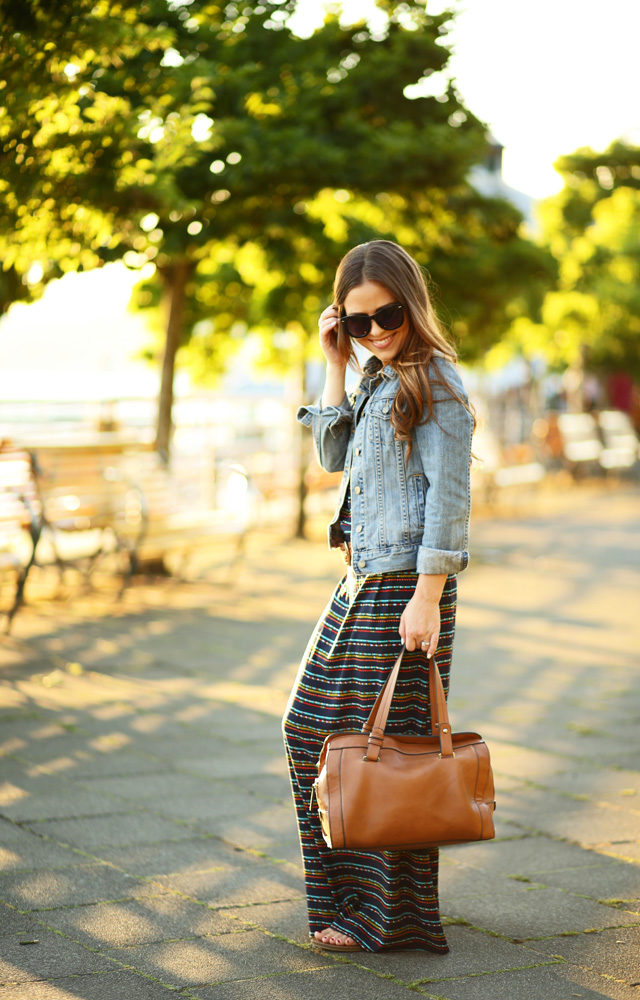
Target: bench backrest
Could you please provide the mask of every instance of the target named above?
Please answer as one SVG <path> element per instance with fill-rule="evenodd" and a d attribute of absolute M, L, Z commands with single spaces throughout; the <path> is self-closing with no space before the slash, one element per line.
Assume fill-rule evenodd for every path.
<path fill-rule="evenodd" d="M 41 509 L 33 469 L 31 455 L 24 449 L 2 442 L 0 446 L 0 552 L 13 549 L 26 530 L 34 540 L 39 535 Z"/>
<path fill-rule="evenodd" d="M 80 520 L 84 517 L 93 522 L 103 516 L 107 520 L 112 517 L 114 511 L 121 508 L 128 486 L 118 474 L 122 449 L 117 446 L 103 446 L 89 445 L 84 447 L 60 445 L 56 447 L 48 446 L 35 452 L 39 490 L 47 517 L 54 521 L 68 517 Z"/>
<path fill-rule="evenodd" d="M 586 413 L 561 413 L 558 418 L 558 427 L 562 438 L 564 455 L 571 462 L 583 462 L 598 461 L 603 447 L 599 435 L 597 423 L 593 415 Z"/>

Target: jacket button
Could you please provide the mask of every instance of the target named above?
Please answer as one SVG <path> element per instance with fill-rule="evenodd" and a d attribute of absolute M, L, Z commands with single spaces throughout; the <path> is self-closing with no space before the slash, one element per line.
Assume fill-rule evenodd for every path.
<path fill-rule="evenodd" d="M 358 562 L 358 566 L 360 569 L 364 569 L 366 565 L 366 561 L 365 560 L 361 560 Z"/>
<path fill-rule="evenodd" d="M 360 524 L 358 524 L 356 528 L 356 532 L 359 533 L 361 533 L 363 529 L 363 526 Z"/>
<path fill-rule="evenodd" d="M 361 489 L 360 486 L 355 486 L 354 491 L 356 494 L 360 494 L 361 493 Z"/>
<path fill-rule="evenodd" d="M 356 456 L 358 456 L 361 454 L 361 450 L 358 446 L 357 448 L 356 446 L 355 451 Z"/>

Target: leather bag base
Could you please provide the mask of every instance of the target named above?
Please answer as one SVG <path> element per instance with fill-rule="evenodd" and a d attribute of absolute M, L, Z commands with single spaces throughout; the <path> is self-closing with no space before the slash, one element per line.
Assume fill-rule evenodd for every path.
<path fill-rule="evenodd" d="M 324 840 L 331 849 L 403 850 L 417 849 L 492 839 L 495 835 L 493 817 L 495 794 L 488 748 L 481 736 L 475 733 L 451 733 L 453 756 L 442 756 L 439 736 L 410 736 L 386 733 L 377 760 L 365 759 L 369 743 L 368 734 L 358 731 L 344 731 L 327 737 L 319 759 L 319 774 L 314 785 Z"/>

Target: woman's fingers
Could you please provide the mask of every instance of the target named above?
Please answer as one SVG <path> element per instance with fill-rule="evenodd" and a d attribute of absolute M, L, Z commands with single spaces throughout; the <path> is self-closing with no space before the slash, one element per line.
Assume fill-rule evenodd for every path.
<path fill-rule="evenodd" d="M 426 653 L 428 658 L 432 657 L 435 653 L 437 649 L 439 638 L 439 634 L 434 633 L 431 637 L 429 643 Z"/>
<path fill-rule="evenodd" d="M 437 649 L 439 638 L 439 631 L 429 635 L 424 635 L 410 634 L 406 636 L 399 629 L 401 637 L 405 643 L 407 651 L 411 651 L 420 649 L 429 657 L 433 656 Z"/>
<path fill-rule="evenodd" d="M 331 305 L 322 312 L 319 318 L 319 325 L 322 329 L 326 330 L 336 326 L 338 315 L 338 309 L 335 305 Z"/>
<path fill-rule="evenodd" d="M 404 617 L 404 611 L 401 616 L 398 631 L 402 641 L 406 644 L 407 639 L 406 638 L 406 631 Z"/>
<path fill-rule="evenodd" d="M 342 359 L 337 349 L 338 319 L 338 308 L 333 304 L 323 311 L 320 316 L 318 322 L 320 345 L 328 361 L 336 364 L 340 363 Z"/>

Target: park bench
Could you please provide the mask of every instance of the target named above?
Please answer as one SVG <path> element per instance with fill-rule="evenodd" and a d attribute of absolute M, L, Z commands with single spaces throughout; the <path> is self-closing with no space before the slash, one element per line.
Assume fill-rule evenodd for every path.
<path fill-rule="evenodd" d="M 527 443 L 506 447 L 501 446 L 495 434 L 485 427 L 479 427 L 474 435 L 472 447 L 473 457 L 471 472 L 471 483 L 472 491 L 478 499 L 488 504 L 493 504 L 504 491 L 516 488 L 531 488 L 541 483 L 546 473 L 545 465 L 537 460 L 534 449 Z"/>
<path fill-rule="evenodd" d="M 55 563 L 61 572 L 72 566 L 84 571 L 87 581 L 101 556 L 121 553 L 122 589 L 137 571 L 168 571 L 168 556 L 178 557 L 184 567 L 189 556 L 212 538 L 228 537 L 234 547 L 228 570 L 233 571 L 244 551 L 245 538 L 252 518 L 249 478 L 242 467 L 224 462 L 215 472 L 207 459 L 177 461 L 170 469 L 150 444 L 115 442 L 47 446 L 37 449 L 38 481 L 43 510 L 43 542 L 50 547 L 46 553 L 42 544 L 43 560 Z"/>
<path fill-rule="evenodd" d="M 588 413 L 563 413 L 558 415 L 557 422 L 562 444 L 562 456 L 565 465 L 575 477 L 585 473 L 620 472 L 633 469 L 638 461 L 638 441 L 628 415 L 622 411 L 606 410 L 596 414 Z"/>
<path fill-rule="evenodd" d="M 80 569 L 88 580 L 101 557 L 116 552 L 121 558 L 121 570 L 124 587 L 135 570 L 137 549 L 143 533 L 143 498 L 139 486 L 127 477 L 119 467 L 124 445 L 115 442 L 48 444 L 34 450 L 35 471 L 42 514 L 42 536 L 38 549 L 38 562 L 53 562 L 61 572 L 70 567 Z"/>
<path fill-rule="evenodd" d="M 32 456 L 27 450 L 15 446 L 4 440 L 0 445 L 0 572 L 13 576 L 13 593 L 7 608 L 3 613 L 6 619 L 5 626 L 7 632 L 22 601 L 27 578 L 34 561 L 41 530 L 40 504 L 37 489 Z"/>
<path fill-rule="evenodd" d="M 599 434 L 597 421 L 591 413 L 560 413 L 557 418 L 557 424 L 562 446 L 562 459 L 565 466 L 571 473 L 575 477 L 588 472 L 594 473 L 600 471 L 600 457 L 603 449 L 603 445 Z"/>
<path fill-rule="evenodd" d="M 598 424 L 604 446 L 600 456 L 600 463 L 604 469 L 631 470 L 635 469 L 640 458 L 640 446 L 631 419 L 626 412 L 618 410 L 605 410 L 598 413 Z"/>
<path fill-rule="evenodd" d="M 169 469 L 155 451 L 137 453 L 133 451 L 123 457 L 121 467 L 126 476 L 137 483 L 141 497 L 142 528 L 136 550 L 137 568 L 149 571 L 184 573 L 190 559 L 212 541 L 228 541 L 232 547 L 231 557 L 225 563 L 229 577 L 233 573 L 244 553 L 247 534 L 255 519 L 255 493 L 246 470 L 239 464 L 228 462 L 212 465 L 206 456 L 200 460 L 197 456 L 176 456 Z M 172 572 L 169 563 L 176 565 Z"/>

